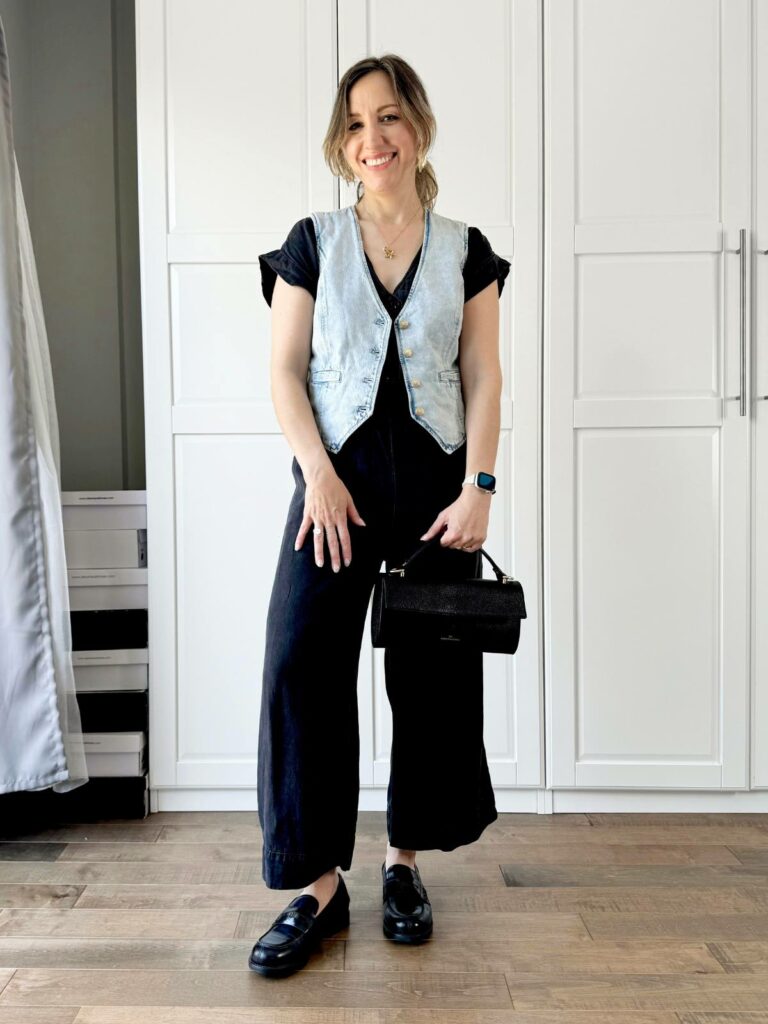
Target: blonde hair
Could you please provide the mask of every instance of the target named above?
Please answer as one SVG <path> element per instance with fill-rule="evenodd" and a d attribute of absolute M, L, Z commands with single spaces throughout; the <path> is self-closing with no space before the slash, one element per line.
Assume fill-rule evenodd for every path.
<path fill-rule="evenodd" d="M 323 146 L 323 155 L 332 173 L 351 183 L 355 177 L 344 154 L 349 112 L 348 98 L 351 87 L 368 73 L 379 70 L 388 74 L 396 100 L 403 116 L 415 132 L 417 143 L 417 166 L 415 180 L 416 191 L 423 207 L 433 208 L 438 191 L 438 187 L 433 167 L 426 157 L 436 137 L 436 123 L 422 80 L 402 57 L 389 53 L 379 57 L 366 57 L 353 64 L 343 75 L 339 84 Z M 358 181 L 357 191 L 359 200 L 362 181 Z"/>

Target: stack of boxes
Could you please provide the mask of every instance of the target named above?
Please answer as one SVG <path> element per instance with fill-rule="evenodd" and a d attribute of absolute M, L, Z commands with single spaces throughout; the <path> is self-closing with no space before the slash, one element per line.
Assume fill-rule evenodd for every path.
<path fill-rule="evenodd" d="M 79 795 L 79 802 L 110 817 L 145 817 L 149 812 L 148 763 L 148 570 L 145 490 L 62 492 L 62 505 L 72 633 L 72 656 L 78 704 L 80 709 L 89 783 L 62 796 Z"/>

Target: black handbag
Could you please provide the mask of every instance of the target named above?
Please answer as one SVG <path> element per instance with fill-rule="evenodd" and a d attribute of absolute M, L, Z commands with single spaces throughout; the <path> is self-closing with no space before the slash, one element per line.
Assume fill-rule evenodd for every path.
<path fill-rule="evenodd" d="M 406 645 L 432 640 L 456 641 L 467 647 L 484 651 L 514 654 L 518 647 L 521 619 L 527 617 L 522 584 L 504 572 L 483 548 L 479 549 L 493 567 L 497 579 L 472 578 L 450 581 L 412 580 L 405 576 L 406 567 L 431 544 L 439 542 L 442 534 L 438 533 L 420 546 L 399 566 L 380 573 L 374 587 L 371 624 L 372 643 L 374 647 Z"/>

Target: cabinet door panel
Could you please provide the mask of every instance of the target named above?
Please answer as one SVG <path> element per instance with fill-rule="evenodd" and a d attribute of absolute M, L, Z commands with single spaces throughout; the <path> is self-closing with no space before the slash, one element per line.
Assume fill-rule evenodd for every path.
<path fill-rule="evenodd" d="M 545 353 L 545 619 L 547 626 L 549 781 L 553 787 L 736 788 L 746 787 L 748 569 L 749 419 L 734 400 L 740 384 L 740 271 L 739 228 L 749 227 L 750 139 L 749 105 L 750 43 L 748 2 L 588 0 L 567 4 L 545 3 L 547 152 Z"/>

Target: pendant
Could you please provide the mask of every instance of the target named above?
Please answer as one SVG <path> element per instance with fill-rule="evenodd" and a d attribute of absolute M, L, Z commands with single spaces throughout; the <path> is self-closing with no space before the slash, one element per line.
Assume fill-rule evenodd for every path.
<path fill-rule="evenodd" d="M 384 255 L 386 259 L 393 259 L 396 255 L 394 250 L 388 246 L 384 245 Z"/>

